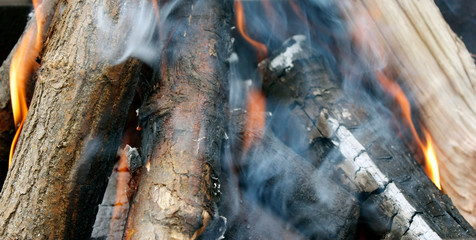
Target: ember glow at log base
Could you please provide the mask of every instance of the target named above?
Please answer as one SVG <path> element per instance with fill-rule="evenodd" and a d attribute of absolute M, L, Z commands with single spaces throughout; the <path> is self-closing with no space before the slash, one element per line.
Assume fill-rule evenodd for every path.
<path fill-rule="evenodd" d="M 244 238 L 353 239 L 358 237 L 442 239 L 476 237 L 475 231 L 459 214 L 447 197 L 433 185 L 418 166 L 419 161 L 439 188 L 437 155 L 445 149 L 440 138 L 431 138 L 435 129 L 425 117 L 428 113 L 420 98 L 408 82 L 426 75 L 424 68 L 405 67 L 405 63 L 422 64 L 401 54 L 390 36 L 384 34 L 387 14 L 406 12 L 409 2 L 400 0 L 384 6 L 371 0 L 359 1 L 263 1 L 179 0 L 172 1 L 64 2 L 43 0 L 33 3 L 37 17 L 31 20 L 17 47 L 8 58 L 15 126 L 20 128 L 12 144 L 11 169 L 0 196 L 0 237 L 8 238 L 127 239 L 240 239 Z M 36 82 L 34 96 L 30 99 L 22 89 L 27 81 Z M 436 12 L 431 1 L 423 1 L 413 6 Z M 443 178 L 443 187 L 453 194 L 455 187 Z M 471 211 L 464 208 L 466 216 L 471 218 Z M 401 29 L 395 27 L 391 30 L 398 34 Z M 25 113 L 31 100 L 30 113 Z"/>

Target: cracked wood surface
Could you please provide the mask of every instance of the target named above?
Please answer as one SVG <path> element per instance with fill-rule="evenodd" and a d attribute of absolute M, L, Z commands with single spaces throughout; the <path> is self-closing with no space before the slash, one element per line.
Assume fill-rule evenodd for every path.
<path fill-rule="evenodd" d="M 231 10 L 229 1 L 214 0 L 210 1 L 185 1 L 174 8 L 177 25 L 171 33 L 171 37 L 163 53 L 160 65 L 160 72 L 154 80 L 152 94 L 145 99 L 139 117 L 143 127 L 142 155 L 151 167 L 141 177 L 139 189 L 133 201 L 125 235 L 129 239 L 195 239 L 213 216 L 216 209 L 216 202 L 218 198 L 217 179 L 220 169 L 219 165 L 222 141 L 224 137 L 224 120 L 226 77 L 225 59 L 228 51 L 226 44 L 230 42 L 228 16 Z"/>
<path fill-rule="evenodd" d="M 52 29 L 49 33 L 38 73 L 33 99 L 17 147 L 12 164 L 0 196 L 0 239 L 89 239 L 97 208 L 115 159 L 130 102 L 132 101 L 140 65 L 138 61 L 134 60 L 115 66 L 102 62 L 97 54 L 97 31 L 92 14 L 96 12 L 100 1 L 72 1 L 62 3 L 56 10 Z M 117 9 L 117 3 L 106 4 L 105 10 Z M 116 36 L 115 41 L 121 36 Z"/>
<path fill-rule="evenodd" d="M 452 199 L 455 205 L 461 213 L 472 225 L 476 227 L 476 177 L 474 173 L 476 169 L 476 104 L 476 66 L 473 59 L 463 43 L 447 24 L 433 1 L 429 0 L 416 1 L 406 0 L 387 1 L 370 0 L 342 1 L 341 7 L 350 26 L 357 26 L 360 20 L 364 19 L 368 33 L 373 36 L 369 45 L 363 48 L 374 50 L 383 49 L 388 52 L 381 52 L 386 60 L 387 67 L 398 73 L 405 88 L 409 89 L 420 111 L 421 119 L 431 134 L 436 146 L 436 152 L 439 159 L 439 166 L 442 188 Z"/>
<path fill-rule="evenodd" d="M 292 121 L 297 128 L 292 130 L 301 134 L 310 145 L 309 148 L 296 151 L 321 169 L 328 169 L 332 173 L 330 177 L 338 179 L 351 191 L 357 194 L 361 202 L 361 220 L 370 222 L 371 229 L 382 237 L 435 239 L 442 238 L 471 238 L 476 236 L 476 232 L 463 218 L 452 204 L 451 200 L 434 186 L 410 153 L 390 128 L 388 120 L 392 118 L 388 113 L 372 102 L 376 100 L 365 95 L 351 94 L 342 91 L 342 82 L 338 80 L 339 75 L 334 76 L 322 57 L 314 56 L 304 42 L 295 39 L 284 46 L 291 47 L 297 44 L 303 49 L 289 59 L 292 63 L 285 69 L 274 69 L 268 64 L 286 49 L 280 49 L 269 59 L 260 64 L 265 77 L 264 87 L 268 97 L 278 99 L 296 119 Z M 322 155 L 322 151 L 315 148 L 323 148 L 323 138 L 330 139 L 331 145 L 326 155 Z M 286 133 L 282 133 L 282 140 L 289 145 L 293 143 L 286 140 Z"/>

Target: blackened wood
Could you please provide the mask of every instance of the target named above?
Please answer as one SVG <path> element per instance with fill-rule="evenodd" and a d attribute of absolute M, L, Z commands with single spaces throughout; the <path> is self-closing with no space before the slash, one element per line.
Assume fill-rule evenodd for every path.
<path fill-rule="evenodd" d="M 225 179 L 222 185 L 223 193 L 220 204 L 220 211 L 228 220 L 228 229 L 224 237 L 232 239 L 260 239 L 267 235 L 274 239 L 281 239 L 290 236 L 294 238 L 321 239 L 344 239 L 353 238 L 359 214 L 358 202 L 352 191 L 348 191 L 339 179 L 331 179 L 333 168 L 325 169 L 318 169 L 275 136 L 274 132 L 270 127 L 260 130 L 264 133 L 258 136 L 253 142 L 250 149 L 245 152 L 236 150 L 234 145 L 242 145 L 247 113 L 244 109 L 233 109 L 231 113 L 231 130 L 229 134 L 229 141 L 235 161 L 227 168 L 231 171 L 224 171 L 221 179 Z M 272 115 L 262 112 L 263 116 L 268 116 L 267 123 L 272 122 Z M 263 212 L 261 218 L 248 211 Z M 267 219 L 273 216 L 278 219 L 274 220 Z M 280 128 L 287 127 L 285 122 Z"/>
<path fill-rule="evenodd" d="M 289 108 L 296 112 L 303 112 L 304 119 L 301 124 L 306 141 L 312 142 L 321 137 L 330 139 L 335 147 L 328 156 L 321 159 L 313 159 L 311 155 L 307 160 L 322 168 L 337 168 L 333 177 L 347 183 L 348 189 L 360 194 L 362 220 L 367 222 L 372 229 L 383 237 L 400 238 L 404 237 L 441 238 L 471 238 L 476 236 L 476 232 L 463 218 L 452 204 L 450 199 L 435 187 L 394 132 L 390 130 L 388 123 L 391 116 L 374 104 L 375 99 L 370 98 L 366 95 L 343 93 L 342 84 L 325 63 L 324 59 L 312 53 L 304 40 L 298 42 L 295 37 L 287 46 L 298 45 L 303 49 L 288 59 L 292 64 L 284 67 L 286 71 L 279 71 L 270 63 L 286 49 L 281 49 L 269 60 L 261 64 L 265 77 L 265 88 L 269 98 L 280 99 L 285 108 Z M 321 145 L 312 145 L 308 151 L 316 147 L 321 148 Z"/>
<path fill-rule="evenodd" d="M 476 105 L 472 104 L 476 99 L 476 66 L 470 53 L 462 41 L 451 29 L 443 18 L 434 1 L 429 0 L 417 1 L 402 0 L 386 2 L 375 0 L 361 0 L 357 1 L 339 1 L 338 5 L 342 11 L 343 18 L 353 38 L 357 40 L 353 47 L 367 62 L 372 61 L 372 56 L 378 56 L 377 64 L 385 64 L 385 71 L 397 73 L 402 86 L 410 95 L 419 111 L 421 122 L 431 135 L 438 161 L 442 190 L 449 195 L 462 215 L 475 227 L 476 223 L 476 177 L 474 173 L 476 160 L 476 129 L 473 123 L 476 122 Z M 466 3 L 463 8 L 471 8 Z M 454 3 L 465 4 L 461 1 Z"/>
<path fill-rule="evenodd" d="M 120 159 L 116 164 L 109 178 L 108 184 L 96 216 L 91 237 L 93 239 L 122 239 L 123 236 L 131 198 L 134 191 L 131 183 L 132 179 L 132 175 L 142 163 L 140 157 L 136 148 L 132 148 L 128 145 L 118 152 Z"/>
<path fill-rule="evenodd" d="M 247 156 L 247 160 L 240 174 L 240 183 L 244 196 L 252 201 L 258 202 L 266 209 L 270 210 L 285 222 L 292 226 L 303 235 L 310 239 L 353 239 L 359 214 L 358 202 L 354 196 L 339 183 L 330 178 L 327 169 L 317 169 L 286 146 L 268 129 L 262 137 L 260 142 L 255 145 Z"/>
<path fill-rule="evenodd" d="M 143 130 L 142 152 L 145 162 L 150 165 L 149 170 L 141 178 L 140 186 L 131 208 L 126 235 L 127 239 L 187 239 L 196 238 L 202 231 L 207 223 L 214 215 L 218 193 L 216 187 L 219 168 L 221 143 L 224 137 L 225 104 L 226 74 L 225 60 L 228 52 L 231 7 L 229 1 L 212 0 L 210 1 L 184 1 L 177 5 L 172 16 L 177 25 L 170 33 L 164 33 L 171 36 L 163 53 L 160 69 L 153 91 L 140 109 L 140 118 Z"/>
<path fill-rule="evenodd" d="M 38 73 L 34 96 L 14 155 L 13 162 L 0 196 L 0 239 L 89 239 L 97 208 L 106 185 L 108 175 L 112 168 L 120 141 L 128 109 L 134 93 L 140 64 L 135 59 L 116 66 L 103 62 L 99 55 L 97 30 L 94 18 L 101 1 L 73 1 L 66 3 L 62 2 L 55 12 L 54 27 L 50 33 Z M 104 9 L 110 11 L 118 8 L 118 3 L 106 3 Z M 119 40 L 122 36 L 115 36 L 115 41 Z"/>

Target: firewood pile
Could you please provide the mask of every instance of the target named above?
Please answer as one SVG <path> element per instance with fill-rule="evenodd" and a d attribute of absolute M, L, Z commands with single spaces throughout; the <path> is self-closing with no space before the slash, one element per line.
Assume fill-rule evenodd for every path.
<path fill-rule="evenodd" d="M 8 172 L 0 194 L 0 239 L 467 239 L 476 238 L 472 175 L 474 127 L 469 125 L 474 115 L 472 104 L 476 68 L 469 52 L 448 26 L 433 1 L 392 0 L 386 3 L 374 0 L 344 1 L 173 0 L 69 1 L 45 0 L 32 2 L 33 9 L 22 36 L 0 68 L 0 159 L 3 172 Z"/>

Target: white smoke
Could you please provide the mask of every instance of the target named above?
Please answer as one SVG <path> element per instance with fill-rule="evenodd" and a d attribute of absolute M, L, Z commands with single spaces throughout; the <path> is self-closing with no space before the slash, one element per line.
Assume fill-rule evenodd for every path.
<path fill-rule="evenodd" d="M 99 8 L 97 14 L 98 40 L 101 56 L 108 62 L 114 64 L 118 64 L 125 61 L 130 57 L 135 57 L 152 66 L 158 61 L 167 38 L 166 34 L 172 25 L 168 18 L 171 12 L 180 1 L 168 1 L 164 6 L 160 6 L 160 10 L 154 7 L 151 1 L 145 0 L 135 2 L 126 2 L 116 21 L 114 20 L 105 12 L 103 7 Z"/>

